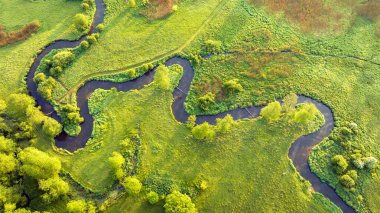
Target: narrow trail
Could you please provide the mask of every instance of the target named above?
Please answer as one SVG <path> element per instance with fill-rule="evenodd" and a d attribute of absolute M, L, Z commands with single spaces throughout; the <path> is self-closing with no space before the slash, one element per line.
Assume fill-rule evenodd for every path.
<path fill-rule="evenodd" d="M 354 210 L 344 202 L 328 184 L 324 183 L 311 171 L 307 162 L 311 149 L 329 135 L 334 126 L 333 114 L 330 108 L 322 103 L 305 96 L 300 96 L 299 103 L 311 102 L 316 105 L 325 117 L 325 124 L 317 131 L 308 135 L 300 137 L 292 144 L 288 154 L 300 175 L 311 182 L 314 189 L 324 195 L 328 198 L 345 212 L 354 212 Z M 154 70 L 150 70 L 140 77 L 131 81 L 119 83 L 106 81 L 90 80 L 92 81 L 83 80 L 82 85 L 78 90 L 70 89 L 71 93 L 76 91 L 77 102 L 81 115 L 85 121 L 81 124 L 82 130 L 78 136 L 74 137 L 69 136 L 63 133 L 56 138 L 56 146 L 62 148 L 72 151 L 85 147 L 92 134 L 94 120 L 89 112 L 88 103 L 88 97 L 97 89 L 108 89 L 115 88 L 119 91 L 128 91 L 134 89 L 141 89 L 146 85 L 153 81 L 154 74 Z M 194 71 L 189 61 L 185 59 L 177 57 L 173 57 L 164 62 L 168 66 L 178 64 L 183 67 L 184 73 L 177 88 L 173 93 L 173 100 L 172 109 L 175 119 L 180 122 L 186 122 L 189 115 L 185 110 L 184 103 L 192 81 L 194 76 Z M 56 41 L 45 47 L 38 55 L 31 67 L 27 77 L 27 84 L 30 95 L 34 98 L 44 113 L 59 121 L 60 121 L 54 108 L 39 95 L 37 88 L 33 80 L 34 75 L 43 57 L 54 49 L 68 48 L 76 46 L 86 38 L 84 36 L 76 41 L 68 41 L 62 40 Z M 251 119 L 258 116 L 262 107 L 253 107 L 239 108 L 214 115 L 205 115 L 197 116 L 196 124 L 207 122 L 214 124 L 217 118 L 221 118 L 229 114 L 236 120 L 247 118 Z M 96 0 L 96 12 L 92 26 L 92 29 L 104 20 L 105 6 L 102 0 Z M 217 7 L 209 18 L 203 24 L 196 34 L 192 37 L 183 45 L 172 52 L 181 51 L 201 32 L 203 28 L 217 13 L 223 6 L 222 4 Z M 128 67 L 115 70 L 115 74 L 121 70 L 125 71 Z M 95 75 L 110 74 L 109 70 Z M 224 4 L 227 0 L 221 2 Z M 161 56 L 156 57 L 161 59 Z"/>

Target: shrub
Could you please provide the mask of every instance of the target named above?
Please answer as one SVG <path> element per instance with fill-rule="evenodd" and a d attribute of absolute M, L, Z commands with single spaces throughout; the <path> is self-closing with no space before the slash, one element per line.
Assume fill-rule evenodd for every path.
<path fill-rule="evenodd" d="M 354 187 L 356 183 L 355 184 L 355 180 L 350 177 L 350 176 L 346 174 L 339 177 L 339 182 L 346 188 L 350 189 Z"/>
<path fill-rule="evenodd" d="M 42 195 L 43 200 L 47 202 L 50 202 L 55 200 L 62 196 L 64 196 L 68 194 L 69 190 L 69 185 L 64 181 L 60 178 L 56 176 L 56 177 L 51 178 L 44 180 L 40 180 L 39 183 L 39 188 L 46 193 Z"/>
<path fill-rule="evenodd" d="M 199 98 L 198 100 L 200 108 L 204 110 L 208 110 L 211 104 L 215 103 L 215 95 L 212 93 L 210 92 L 205 95 Z"/>
<path fill-rule="evenodd" d="M 335 155 L 331 160 L 337 174 L 343 174 L 347 168 L 348 166 L 348 164 L 345 158 L 341 155 Z"/>
<path fill-rule="evenodd" d="M 1 24 L 0 27 L 0 47 L 3 46 L 10 44 L 15 43 L 19 41 L 27 39 L 29 37 L 40 28 L 41 24 L 37 21 L 34 21 L 26 25 L 20 29 L 16 31 L 10 32 L 5 32 Z"/>
<path fill-rule="evenodd" d="M 299 110 L 295 113 L 294 118 L 295 121 L 299 123 L 306 123 L 311 121 L 315 119 L 315 115 L 316 116 L 318 111 L 315 105 L 310 103 L 305 103 L 307 104 L 302 104 Z"/>
<path fill-rule="evenodd" d="M 215 131 L 213 130 L 213 126 L 206 122 L 205 122 L 201 124 L 196 126 L 192 129 L 192 134 L 195 138 L 200 139 L 204 139 L 211 140 L 213 139 L 215 135 Z"/>
<path fill-rule="evenodd" d="M 110 164 L 114 170 L 116 179 L 121 181 L 124 178 L 125 174 L 123 168 L 125 164 L 125 159 L 121 154 L 117 152 L 113 152 L 111 157 L 108 158 L 108 160 Z"/>
<path fill-rule="evenodd" d="M 365 159 L 364 157 L 364 162 L 366 167 L 370 169 L 376 168 L 375 167 L 377 164 L 378 160 L 374 157 L 366 157 Z"/>
<path fill-rule="evenodd" d="M 153 205 L 154 204 L 158 202 L 159 200 L 159 196 L 156 192 L 152 191 L 148 193 L 147 196 L 148 202 Z"/>
<path fill-rule="evenodd" d="M 229 131 L 231 127 L 234 123 L 233 117 L 229 114 L 228 114 L 223 118 L 222 119 L 218 118 L 216 120 L 216 129 L 218 132 L 225 133 Z"/>
<path fill-rule="evenodd" d="M 96 28 L 99 32 L 102 32 L 103 31 L 105 27 L 104 24 L 98 24 Z"/>
<path fill-rule="evenodd" d="M 0 99 L 0 115 L 4 113 L 7 106 L 6 102 L 5 101 Z"/>
<path fill-rule="evenodd" d="M 352 179 L 356 181 L 358 177 L 358 174 L 356 170 L 350 170 L 347 172 L 347 176 L 348 174 Z"/>
<path fill-rule="evenodd" d="M 173 5 L 172 7 L 172 11 L 175 12 L 178 10 L 178 5 Z"/>
<path fill-rule="evenodd" d="M 82 3 L 81 5 L 84 11 L 88 11 L 90 7 L 88 3 Z"/>
<path fill-rule="evenodd" d="M 298 97 L 295 93 L 291 93 L 283 98 L 282 106 L 282 110 L 286 113 L 291 113 L 295 111 L 295 107 L 297 103 Z"/>
<path fill-rule="evenodd" d="M 196 124 L 196 115 L 190 115 L 187 120 L 187 122 L 186 122 L 188 127 L 191 128 L 193 128 Z"/>
<path fill-rule="evenodd" d="M 360 158 L 355 160 L 354 159 L 353 163 L 355 167 L 359 169 L 363 169 L 365 166 L 365 162 L 361 159 Z"/>
<path fill-rule="evenodd" d="M 208 40 L 204 42 L 204 46 L 206 54 L 214 54 L 222 52 L 222 42 L 220 41 L 212 40 Z"/>
<path fill-rule="evenodd" d="M 136 1 L 134 0 L 129 0 L 129 6 L 132 8 L 136 7 Z"/>
<path fill-rule="evenodd" d="M 90 34 L 92 35 L 87 36 L 87 41 L 91 44 L 93 44 L 97 42 L 97 39 L 95 35 L 94 34 Z"/>
<path fill-rule="evenodd" d="M 227 80 L 223 85 L 223 88 L 230 94 L 234 92 L 239 92 L 244 91 L 243 87 L 238 83 L 238 79 Z"/>
<path fill-rule="evenodd" d="M 195 209 L 195 204 L 193 204 L 190 197 L 177 191 L 174 191 L 166 197 L 165 202 L 164 208 L 166 213 L 194 213 L 198 212 L 196 208 Z"/>
<path fill-rule="evenodd" d="M 92 202 L 87 202 L 84 200 L 72 200 L 67 203 L 66 208 L 67 212 L 72 213 L 94 213 L 96 212 L 96 208 Z"/>
<path fill-rule="evenodd" d="M 277 101 L 269 103 L 266 107 L 265 107 L 261 110 L 260 115 L 264 117 L 266 120 L 270 122 L 275 121 L 279 119 L 281 115 L 281 106 L 279 102 Z"/>
<path fill-rule="evenodd" d="M 157 67 L 155 76 L 155 80 L 158 84 L 160 88 L 164 90 L 168 90 L 170 86 L 169 70 L 166 66 L 161 64 Z"/>
<path fill-rule="evenodd" d="M 142 185 L 140 181 L 136 178 L 132 177 L 126 177 L 121 184 L 122 184 L 126 192 L 130 195 L 137 195 L 140 191 L 142 189 Z"/>
<path fill-rule="evenodd" d="M 84 50 L 89 48 L 89 42 L 85 40 L 80 43 L 80 48 Z"/>
<path fill-rule="evenodd" d="M 77 30 L 80 31 L 85 31 L 88 27 L 89 23 L 87 17 L 83 14 L 82 14 L 78 13 L 80 14 L 76 14 L 74 18 L 74 24 Z"/>

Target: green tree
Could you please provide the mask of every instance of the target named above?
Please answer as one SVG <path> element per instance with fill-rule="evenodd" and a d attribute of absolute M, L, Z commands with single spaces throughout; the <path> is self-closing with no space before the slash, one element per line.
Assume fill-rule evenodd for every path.
<path fill-rule="evenodd" d="M 76 14 L 74 18 L 74 24 L 76 28 L 78 31 L 82 31 L 86 30 L 89 24 L 89 22 L 87 18 L 84 14 L 78 13 L 80 14 Z"/>
<path fill-rule="evenodd" d="M 26 116 L 30 110 L 30 108 L 34 107 L 35 103 L 34 99 L 33 99 L 29 96 L 25 94 L 10 94 L 9 97 L 7 101 L 7 105 L 6 112 L 7 116 L 14 119 L 25 120 Z"/>
<path fill-rule="evenodd" d="M 169 68 L 162 64 L 157 67 L 155 77 L 155 81 L 157 82 L 161 89 L 166 90 L 168 90 L 170 87 L 170 81 L 169 72 Z"/>
<path fill-rule="evenodd" d="M 216 54 L 222 52 L 222 43 L 221 41 L 213 40 L 209 39 L 211 40 L 207 40 L 204 42 L 205 54 Z"/>
<path fill-rule="evenodd" d="M 335 155 L 331 160 L 333 165 L 334 165 L 335 170 L 337 173 L 338 174 L 343 174 L 346 170 L 348 166 L 347 160 L 343 157 L 345 156 L 339 155 Z"/>
<path fill-rule="evenodd" d="M 156 192 L 152 191 L 148 193 L 147 196 L 148 202 L 153 205 L 154 204 L 158 202 L 159 200 L 159 196 Z"/>
<path fill-rule="evenodd" d="M 291 93 L 289 94 L 283 98 L 282 108 L 283 112 L 287 113 L 291 113 L 295 111 L 295 107 L 297 103 L 298 99 L 298 97 L 295 93 Z"/>
<path fill-rule="evenodd" d="M 340 183 L 345 187 L 349 189 L 354 187 L 356 183 L 355 184 L 355 180 L 350 177 L 350 176 L 346 174 L 339 177 L 339 179 Z"/>
<path fill-rule="evenodd" d="M 122 184 L 126 192 L 130 195 L 137 195 L 140 191 L 142 189 L 142 185 L 140 181 L 137 178 L 133 177 L 126 177 L 121 184 Z"/>
<path fill-rule="evenodd" d="M 203 139 L 212 140 L 214 138 L 215 134 L 215 132 L 213 128 L 209 123 L 205 122 L 201 124 L 196 126 L 192 129 L 192 134 L 195 138 L 199 139 Z"/>
<path fill-rule="evenodd" d="M 136 1 L 134 0 L 129 0 L 129 6 L 132 8 L 136 7 Z"/>
<path fill-rule="evenodd" d="M 0 152 L 7 153 L 7 154 L 14 153 L 15 149 L 15 144 L 13 140 L 3 137 L 5 136 L 0 136 Z"/>
<path fill-rule="evenodd" d="M 223 87 L 226 92 L 230 94 L 235 92 L 239 92 L 244 91 L 243 87 L 240 84 L 238 79 L 231 79 L 233 80 L 229 80 L 223 83 Z"/>
<path fill-rule="evenodd" d="M 117 152 L 113 152 L 112 155 L 108 160 L 110 164 L 113 168 L 115 173 L 115 176 L 117 180 L 121 180 L 124 178 L 125 174 L 123 168 L 125 164 L 125 159 L 121 154 Z"/>
<path fill-rule="evenodd" d="M 177 191 L 174 191 L 166 197 L 165 202 L 164 208 L 166 213 L 194 213 L 198 212 L 196 208 L 195 209 L 195 204 L 193 204 L 190 197 Z"/>
<path fill-rule="evenodd" d="M 294 120 L 297 122 L 302 123 L 306 123 L 315 119 L 315 117 L 317 114 L 318 110 L 315 105 L 310 103 L 305 103 L 307 104 L 302 104 L 299 110 L 295 113 Z"/>
<path fill-rule="evenodd" d="M 222 119 L 218 118 L 216 120 L 216 129 L 218 132 L 225 133 L 229 131 L 231 127 L 234 123 L 233 117 L 229 114 L 228 114 L 223 118 Z"/>
<path fill-rule="evenodd" d="M 0 154 L 0 177 L 5 175 L 6 174 L 11 172 L 15 172 L 16 171 L 16 167 L 18 162 L 14 156 L 10 154 L 9 155 L 1 153 Z"/>
<path fill-rule="evenodd" d="M 66 210 L 70 213 L 86 213 L 88 209 L 88 206 L 86 201 L 84 200 L 72 200 L 68 202 L 66 206 Z"/>
<path fill-rule="evenodd" d="M 45 202 L 50 202 L 55 200 L 62 196 L 64 196 L 68 194 L 69 190 L 69 186 L 67 183 L 57 176 L 51 178 L 43 180 L 39 180 L 39 187 L 42 191 L 46 192 L 42 195 L 43 200 L 47 201 Z"/>
<path fill-rule="evenodd" d="M 210 92 L 205 95 L 199 98 L 198 100 L 200 108 L 204 110 L 208 110 L 210 106 L 214 103 L 215 103 L 215 95 L 212 93 Z"/>
<path fill-rule="evenodd" d="M 364 161 L 365 166 L 370 169 L 371 169 L 375 168 L 376 164 L 377 166 L 378 160 L 374 157 L 367 157 L 363 159 Z"/>
<path fill-rule="evenodd" d="M 266 107 L 265 107 L 261 110 L 260 114 L 267 120 L 270 122 L 275 121 L 279 119 L 281 115 L 281 106 L 279 102 L 277 101 L 269 103 Z"/>
<path fill-rule="evenodd" d="M 7 106 L 7 105 L 5 101 L 0 99 L 0 114 L 1 116 L 4 112 L 5 114 L 5 110 Z"/>
<path fill-rule="evenodd" d="M 19 158 L 22 164 L 21 168 L 20 168 L 23 173 L 36 179 L 47 179 L 57 175 L 61 168 L 61 163 L 58 159 L 54 157 L 50 157 L 47 153 L 41 151 L 33 147 L 29 147 L 22 150 L 19 154 Z"/>
<path fill-rule="evenodd" d="M 51 118 L 47 117 L 46 117 L 43 122 L 42 127 L 44 133 L 49 136 L 54 137 L 61 133 L 62 129 L 62 127 L 60 123 L 59 123 L 55 120 Z"/>

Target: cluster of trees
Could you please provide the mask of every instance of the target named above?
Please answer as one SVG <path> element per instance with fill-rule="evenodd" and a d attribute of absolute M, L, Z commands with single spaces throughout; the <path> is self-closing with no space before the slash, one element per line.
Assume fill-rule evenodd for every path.
<path fill-rule="evenodd" d="M 203 96 L 202 96 L 198 99 L 198 103 L 200 108 L 205 111 L 209 109 L 211 105 L 215 103 L 215 94 L 214 94 L 210 92 L 208 92 L 208 93 Z"/>
<path fill-rule="evenodd" d="M 223 45 L 221 41 L 209 39 L 209 40 L 204 41 L 204 44 L 202 54 L 203 55 L 217 54 L 223 52 Z"/>
<path fill-rule="evenodd" d="M 348 190 L 355 190 L 357 183 L 358 176 L 360 171 L 367 169 L 369 171 L 371 171 L 377 167 L 378 162 L 377 158 L 373 157 L 367 152 L 363 146 L 358 146 L 352 144 L 351 140 L 354 140 L 356 135 L 358 131 L 358 126 L 354 123 L 350 123 L 346 126 L 341 126 L 335 129 L 328 138 L 338 144 L 342 145 L 343 149 L 343 153 L 335 155 L 331 159 L 331 164 L 335 172 L 338 176 L 338 179 L 342 186 Z"/>
<path fill-rule="evenodd" d="M 49 136 L 54 136 L 60 132 L 61 127 L 59 123 L 52 119 L 43 115 L 34 105 L 34 100 L 30 97 L 24 94 L 13 94 L 5 101 L 0 99 L 0 211 L 9 212 L 17 211 L 26 212 L 30 211 L 24 207 L 33 199 L 37 199 L 49 203 L 69 194 L 69 185 L 58 176 L 61 168 L 61 164 L 59 160 L 33 147 L 27 147 L 26 142 L 33 143 L 38 132 L 42 130 Z"/>
<path fill-rule="evenodd" d="M 290 94 L 284 97 L 282 105 L 277 101 L 271 102 L 261 110 L 260 115 L 268 121 L 272 122 L 276 121 L 280 119 L 282 115 L 285 115 L 292 120 L 296 122 L 305 124 L 309 122 L 314 120 L 317 116 L 318 110 L 314 104 L 309 103 L 305 103 L 301 104 L 296 108 L 298 97 L 296 94 Z"/>
<path fill-rule="evenodd" d="M 227 133 L 235 123 L 232 116 L 228 114 L 223 118 L 217 118 L 216 121 L 216 125 L 211 125 L 207 122 L 205 122 L 199 125 L 195 125 L 195 121 L 196 117 L 194 116 L 190 116 L 188 122 L 188 126 L 192 128 L 191 132 L 194 137 L 198 139 L 206 140 L 211 141 L 213 140 L 216 134 L 220 134 Z"/>
<path fill-rule="evenodd" d="M 90 8 L 93 8 L 95 3 L 95 1 L 93 0 L 83 0 L 81 5 L 84 11 L 84 13 L 79 13 L 74 16 L 74 21 L 73 21 L 75 28 L 79 31 L 85 31 L 90 27 L 89 25 L 90 21 L 89 20 L 91 16 L 89 13 L 90 13 Z"/>
<path fill-rule="evenodd" d="M 162 64 L 156 68 L 156 73 L 154 77 L 155 78 L 155 82 L 159 85 L 160 88 L 164 90 L 168 90 L 170 87 L 170 83 L 169 68 Z"/>
<path fill-rule="evenodd" d="M 243 87 L 240 85 L 242 84 L 240 84 L 238 79 L 231 79 L 233 80 L 229 80 L 223 83 L 223 87 L 225 91 L 229 94 L 235 93 L 236 92 L 240 92 L 244 91 Z"/>
<path fill-rule="evenodd" d="M 166 197 L 165 202 L 164 208 L 166 213 L 196 213 L 198 212 L 194 204 L 189 196 L 185 194 L 183 194 L 177 191 L 174 191 Z"/>
<path fill-rule="evenodd" d="M 69 201 L 66 205 L 66 208 L 67 212 L 72 213 L 93 213 L 97 212 L 96 209 L 96 207 L 94 203 L 90 201 L 86 201 L 82 199 L 78 200 L 73 200 Z"/>
<path fill-rule="evenodd" d="M 66 132 L 72 135 L 77 134 L 80 132 L 80 128 L 79 124 L 83 122 L 84 118 L 80 116 L 80 110 L 76 105 L 70 104 L 67 104 L 63 105 L 59 105 L 59 108 L 58 113 L 61 118 L 62 123 Z"/>

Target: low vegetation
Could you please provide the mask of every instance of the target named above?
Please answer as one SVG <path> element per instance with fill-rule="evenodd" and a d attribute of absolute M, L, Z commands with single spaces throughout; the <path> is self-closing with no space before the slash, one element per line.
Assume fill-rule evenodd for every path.
<path fill-rule="evenodd" d="M 33 33 L 37 32 L 41 25 L 40 22 L 36 21 L 34 21 L 24 26 L 20 29 L 15 31 L 10 32 L 6 32 L 4 26 L 0 25 L 0 47 L 3 46 L 10 44 L 16 43 L 16 42 L 24 40 L 31 36 Z"/>

